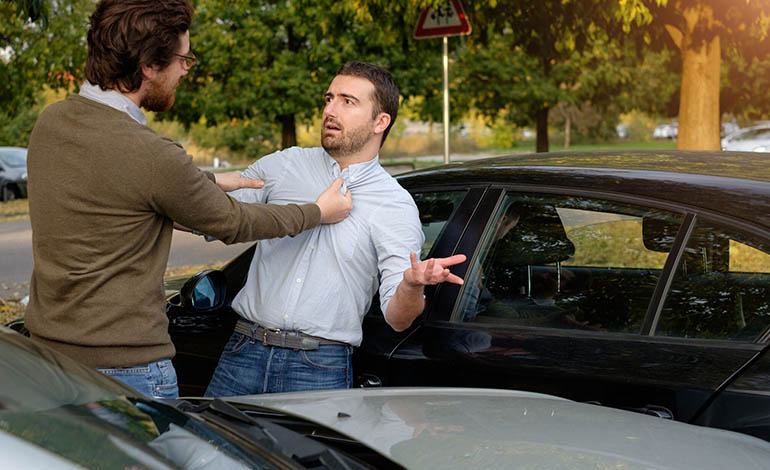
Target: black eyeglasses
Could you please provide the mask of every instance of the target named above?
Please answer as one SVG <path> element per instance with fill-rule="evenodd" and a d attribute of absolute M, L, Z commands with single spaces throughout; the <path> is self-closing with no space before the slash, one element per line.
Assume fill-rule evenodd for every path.
<path fill-rule="evenodd" d="M 190 55 L 186 55 L 178 54 L 174 53 L 173 55 L 177 56 L 184 59 L 184 67 L 186 70 L 190 70 L 192 68 L 196 61 L 196 56 L 190 51 Z"/>

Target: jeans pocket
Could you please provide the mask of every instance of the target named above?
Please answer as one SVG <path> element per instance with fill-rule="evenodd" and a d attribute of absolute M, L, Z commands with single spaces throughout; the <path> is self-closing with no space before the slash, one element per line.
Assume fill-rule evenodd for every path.
<path fill-rule="evenodd" d="M 245 346 L 248 343 L 249 339 L 247 336 L 239 333 L 233 333 L 227 344 L 225 346 L 223 350 L 223 355 L 230 354 L 238 354 Z"/>
<path fill-rule="evenodd" d="M 323 370 L 332 370 L 343 371 L 349 369 L 351 365 L 350 357 L 351 355 L 349 346 L 333 345 L 321 345 L 318 350 L 300 351 L 300 355 L 304 363 L 311 367 Z"/>

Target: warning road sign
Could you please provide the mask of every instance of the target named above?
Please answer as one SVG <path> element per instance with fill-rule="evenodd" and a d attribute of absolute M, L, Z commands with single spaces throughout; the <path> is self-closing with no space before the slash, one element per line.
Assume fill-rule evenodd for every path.
<path fill-rule="evenodd" d="M 460 0 L 451 0 L 436 8 L 426 8 L 421 14 L 414 32 L 414 37 L 418 39 L 427 38 L 456 35 L 466 35 L 471 33 L 471 26 L 459 1 Z"/>

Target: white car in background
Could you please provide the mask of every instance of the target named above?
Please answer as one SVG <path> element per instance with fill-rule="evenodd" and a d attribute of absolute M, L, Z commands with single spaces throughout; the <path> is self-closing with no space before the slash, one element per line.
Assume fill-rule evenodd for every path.
<path fill-rule="evenodd" d="M 741 129 L 724 137 L 721 142 L 722 150 L 758 152 L 770 152 L 770 123 L 765 123 Z"/>
<path fill-rule="evenodd" d="M 675 140 L 678 135 L 678 123 L 675 122 L 670 124 L 658 124 L 653 131 L 653 138 L 658 139 L 670 139 Z"/>

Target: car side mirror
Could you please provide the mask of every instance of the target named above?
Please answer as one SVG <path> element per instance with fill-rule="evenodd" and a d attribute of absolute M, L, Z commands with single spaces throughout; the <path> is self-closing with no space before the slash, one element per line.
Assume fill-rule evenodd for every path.
<path fill-rule="evenodd" d="M 227 285 L 226 278 L 223 272 L 218 270 L 204 270 L 187 280 L 180 290 L 180 296 L 181 306 L 185 309 L 202 313 L 217 310 L 224 306 L 227 295 Z"/>

